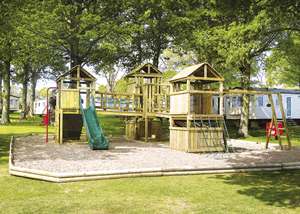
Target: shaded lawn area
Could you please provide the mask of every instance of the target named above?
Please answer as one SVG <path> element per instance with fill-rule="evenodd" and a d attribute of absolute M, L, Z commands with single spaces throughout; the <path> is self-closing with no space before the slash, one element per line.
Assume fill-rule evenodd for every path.
<path fill-rule="evenodd" d="M 211 175 L 177 176 L 161 177 L 135 178 L 108 180 L 104 180 L 59 184 L 24 178 L 9 175 L 8 168 L 8 155 L 10 139 L 12 135 L 36 133 L 45 133 L 46 126 L 42 127 L 28 121 L 16 124 L 19 114 L 15 112 L 12 116 L 12 124 L 0 125 L 0 213 L 127 213 L 252 213 L 300 213 L 300 170 L 295 170 L 275 172 L 264 172 Z M 105 134 L 124 134 L 124 123 L 120 123 L 120 118 L 112 116 L 100 116 L 100 122 Z M 54 127 L 50 126 L 49 133 L 54 133 Z"/>
<path fill-rule="evenodd" d="M 261 142 L 266 142 L 267 136 L 266 131 L 266 127 L 262 126 L 258 128 L 249 128 L 249 134 L 250 136 L 245 138 L 236 136 L 238 129 L 232 121 L 226 121 L 226 126 L 227 124 L 228 131 L 230 138 L 250 141 Z M 288 128 L 290 139 L 292 146 L 300 146 L 300 126 L 288 126 Z M 270 136 L 270 143 L 274 143 L 278 144 L 278 140 L 276 140 L 274 136 Z M 282 141 L 283 145 L 287 145 L 287 141 L 286 138 L 282 138 Z M 283 131 L 283 135 L 285 135 L 285 131 Z"/>

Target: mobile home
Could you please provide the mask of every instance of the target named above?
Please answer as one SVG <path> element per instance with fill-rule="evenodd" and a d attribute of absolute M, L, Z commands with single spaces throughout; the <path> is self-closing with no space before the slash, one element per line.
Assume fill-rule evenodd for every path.
<path fill-rule="evenodd" d="M 300 120 L 300 90 L 290 90 L 276 89 L 260 88 L 256 88 L 252 90 L 259 91 L 280 92 L 282 97 L 282 102 L 286 118 L 291 118 L 295 120 Z M 249 120 L 271 120 L 272 116 L 272 108 L 270 107 L 270 103 L 268 95 L 250 95 L 249 116 Z M 241 111 L 242 96 L 235 94 L 225 94 L 225 105 L 226 119 L 240 119 Z M 279 101 L 277 95 L 273 94 L 272 96 L 276 113 L 277 119 L 282 119 L 282 115 L 281 113 Z"/>

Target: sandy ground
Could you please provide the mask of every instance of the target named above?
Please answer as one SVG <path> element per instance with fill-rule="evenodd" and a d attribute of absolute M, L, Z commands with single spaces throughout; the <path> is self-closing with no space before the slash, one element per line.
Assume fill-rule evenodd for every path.
<path fill-rule="evenodd" d="M 56 145 L 51 137 L 49 143 L 45 143 L 45 136 L 34 135 L 30 136 L 15 137 L 12 152 L 13 155 L 12 160 L 14 166 L 48 171 L 53 172 L 78 172 L 95 171 L 112 170 L 133 169 L 154 168 L 158 167 L 165 168 L 174 168 L 193 167 L 197 168 L 204 167 L 220 167 L 236 165 L 244 165 L 262 163 L 277 163 L 300 162 L 300 146 L 293 146 L 293 150 L 289 151 L 287 147 L 280 151 L 278 144 L 270 144 L 268 149 L 264 149 L 265 143 L 233 142 L 233 145 L 238 157 L 232 153 L 229 155 L 223 153 L 224 160 L 220 154 L 216 155 L 208 154 L 206 158 L 203 153 L 187 153 L 169 149 L 169 142 L 144 143 L 125 140 L 123 136 L 116 136 L 108 137 L 109 141 L 109 150 L 91 150 L 87 143 Z"/>

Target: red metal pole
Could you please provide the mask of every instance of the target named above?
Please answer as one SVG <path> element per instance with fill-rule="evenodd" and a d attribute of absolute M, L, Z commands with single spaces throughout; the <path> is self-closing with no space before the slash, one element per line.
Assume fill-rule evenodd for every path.
<path fill-rule="evenodd" d="M 46 123 L 46 143 L 48 143 L 48 130 L 49 116 L 48 101 L 48 95 L 49 89 L 58 89 L 58 87 L 49 87 L 47 90 L 47 108 Z"/>

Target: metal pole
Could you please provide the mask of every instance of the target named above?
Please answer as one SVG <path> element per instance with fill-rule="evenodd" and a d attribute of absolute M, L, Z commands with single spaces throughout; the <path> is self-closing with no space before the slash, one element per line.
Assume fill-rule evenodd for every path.
<path fill-rule="evenodd" d="M 48 143 L 48 130 L 49 116 L 48 101 L 48 95 L 49 89 L 58 89 L 58 87 L 49 87 L 47 90 L 47 109 L 46 124 L 46 143 Z"/>

